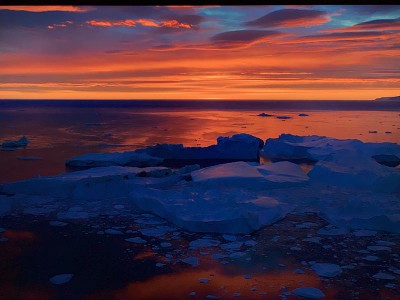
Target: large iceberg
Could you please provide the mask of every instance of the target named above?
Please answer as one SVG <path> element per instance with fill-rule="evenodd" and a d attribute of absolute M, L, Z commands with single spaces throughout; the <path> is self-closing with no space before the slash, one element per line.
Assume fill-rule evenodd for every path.
<path fill-rule="evenodd" d="M 70 167 L 83 167 L 87 168 L 92 167 L 119 166 L 145 167 L 161 165 L 178 165 L 182 166 L 187 164 L 208 161 L 236 161 L 240 160 L 253 161 L 258 161 L 259 157 L 259 152 L 265 143 L 260 139 L 248 134 L 241 133 L 228 137 L 218 137 L 217 144 L 206 147 L 185 147 L 181 144 L 159 144 L 134 151 L 110 153 L 90 153 L 81 155 L 67 160 L 66 165 Z"/>
<path fill-rule="evenodd" d="M 160 157 L 166 160 L 205 160 L 209 159 L 232 160 L 241 160 L 258 161 L 259 157 L 259 152 L 262 148 L 264 144 L 263 140 L 248 134 L 242 133 L 240 134 L 236 134 L 230 137 L 218 137 L 217 144 L 206 147 L 185 147 L 181 144 L 158 144 L 154 146 L 149 146 L 143 149 L 136 150 L 139 153 L 146 153 L 153 156 Z"/>
<path fill-rule="evenodd" d="M 362 189 L 367 189 L 377 191 L 396 192 L 400 191 L 400 169 L 388 166 L 396 166 L 400 159 L 400 145 L 395 143 L 365 143 L 361 141 L 353 139 L 342 140 L 320 136 L 297 136 L 289 134 L 282 134 L 278 139 L 268 139 L 263 151 L 269 158 L 281 160 L 297 160 L 305 159 L 317 162 L 313 168 L 308 174 L 312 180 L 332 185 L 351 188 Z"/>
<path fill-rule="evenodd" d="M 380 164 L 368 156 L 363 156 L 356 152 L 340 150 L 318 162 L 308 174 L 312 180 L 338 186 L 359 189 L 366 189 L 375 191 L 394 192 L 400 192 L 400 169 L 388 167 Z"/>
<path fill-rule="evenodd" d="M 386 142 L 384 143 L 365 143 L 356 139 L 337 139 L 324 136 L 310 135 L 312 136 L 300 136 L 289 134 L 282 134 L 277 138 L 271 138 L 266 141 L 263 151 L 269 158 L 276 159 L 306 159 L 316 161 L 323 160 L 327 157 L 340 151 L 345 155 L 344 151 L 354 152 L 361 156 L 367 156 L 371 157 L 380 155 L 380 161 L 385 162 L 385 156 L 393 162 L 393 159 L 400 157 L 400 144 Z"/>

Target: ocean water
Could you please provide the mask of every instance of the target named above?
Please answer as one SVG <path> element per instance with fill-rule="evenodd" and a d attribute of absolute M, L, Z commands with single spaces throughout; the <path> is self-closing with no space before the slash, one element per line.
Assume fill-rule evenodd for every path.
<path fill-rule="evenodd" d="M 242 132 L 254 135 L 264 140 L 277 137 L 283 133 L 302 135 L 322 135 L 344 139 L 353 138 L 368 142 L 393 142 L 400 143 L 400 103 L 392 101 L 210 101 L 102 101 L 85 100 L 59 101 L 1 100 L 0 105 L 0 142 L 7 140 L 15 140 L 25 135 L 31 142 L 26 148 L 13 151 L 0 151 L 0 182 L 9 182 L 33 177 L 39 175 L 51 175 L 66 172 L 65 161 L 70 157 L 89 152 L 103 152 L 126 151 L 160 143 L 179 143 L 188 146 L 207 146 L 215 143 L 218 136 L 227 136 Z M 275 115 L 272 117 L 258 117 L 261 112 Z M 38 160 L 23 160 L 25 156 L 42 158 Z M 282 115 L 293 117 L 285 120 L 275 118 Z M 299 113 L 305 113 L 310 116 L 300 117 Z"/>

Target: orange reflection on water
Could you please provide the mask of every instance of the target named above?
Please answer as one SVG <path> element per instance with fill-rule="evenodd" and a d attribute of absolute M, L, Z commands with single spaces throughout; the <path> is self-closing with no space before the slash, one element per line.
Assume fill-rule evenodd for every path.
<path fill-rule="evenodd" d="M 193 268 L 179 270 L 171 274 L 159 275 L 144 281 L 134 282 L 130 283 L 123 289 L 115 293 L 114 299 L 182 299 L 187 298 L 190 293 L 195 291 L 197 297 L 204 298 L 210 294 L 216 295 L 223 298 L 232 298 L 234 293 L 240 293 L 242 298 L 247 299 L 270 297 L 278 297 L 282 292 L 284 287 L 289 291 L 298 287 L 305 286 L 321 288 L 321 283 L 319 278 L 315 273 L 296 274 L 291 270 L 278 271 L 258 274 L 249 279 L 245 279 L 242 274 L 229 274 L 218 265 L 213 268 Z M 328 299 L 335 296 L 336 290 L 323 290 Z M 211 280 L 207 283 L 200 283 L 199 278 L 207 278 Z"/>
<path fill-rule="evenodd" d="M 12 241 L 25 242 L 30 242 L 34 241 L 37 237 L 37 235 L 33 232 L 29 231 L 17 230 L 13 230 L 9 229 L 4 232 L 3 236 L 7 238 L 14 240 Z"/>

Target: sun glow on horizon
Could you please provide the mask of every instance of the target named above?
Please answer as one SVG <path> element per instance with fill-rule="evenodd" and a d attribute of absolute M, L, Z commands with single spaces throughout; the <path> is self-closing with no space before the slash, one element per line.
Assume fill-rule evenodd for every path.
<path fill-rule="evenodd" d="M 240 6 L 198 6 L 178 7 L 172 6 L 122 7 L 52 6 L 24 7 L 0 6 L 0 19 L 7 25 L 0 29 L 4 43 L 0 47 L 0 99 L 137 99 L 268 100 L 365 100 L 400 94 L 400 73 L 396 67 L 399 63 L 400 51 L 398 47 L 400 40 L 400 6 L 370 8 L 362 6 L 313 6 L 309 8 L 292 8 L 277 5 L 264 7 Z"/>

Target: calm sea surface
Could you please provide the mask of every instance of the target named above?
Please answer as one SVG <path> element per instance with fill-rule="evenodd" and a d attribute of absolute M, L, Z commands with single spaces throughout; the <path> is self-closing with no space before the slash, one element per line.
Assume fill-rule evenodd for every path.
<path fill-rule="evenodd" d="M 51 175 L 65 172 L 65 160 L 73 156 L 89 152 L 103 152 L 126 151 L 160 143 L 181 143 L 187 146 L 207 146 L 215 143 L 218 136 L 227 136 L 237 133 L 248 133 L 264 139 L 277 137 L 284 132 L 300 135 L 324 135 L 342 139 L 354 138 L 369 142 L 393 142 L 400 143 L 400 103 L 392 101 L 381 102 L 373 101 L 83 101 L 79 100 L 67 101 L 28 101 L 2 100 L 0 104 L 0 142 L 18 139 L 25 134 L 31 142 L 27 148 L 14 151 L 0 151 L 0 182 L 9 182 L 32 177 L 38 175 Z M 283 120 L 272 117 L 262 117 L 256 116 L 262 112 L 279 116 L 284 115 L 293 119 Z M 40 160 L 22 160 L 21 157 L 40 157 Z M 310 114 L 304 118 L 297 115 L 301 113 Z"/>

